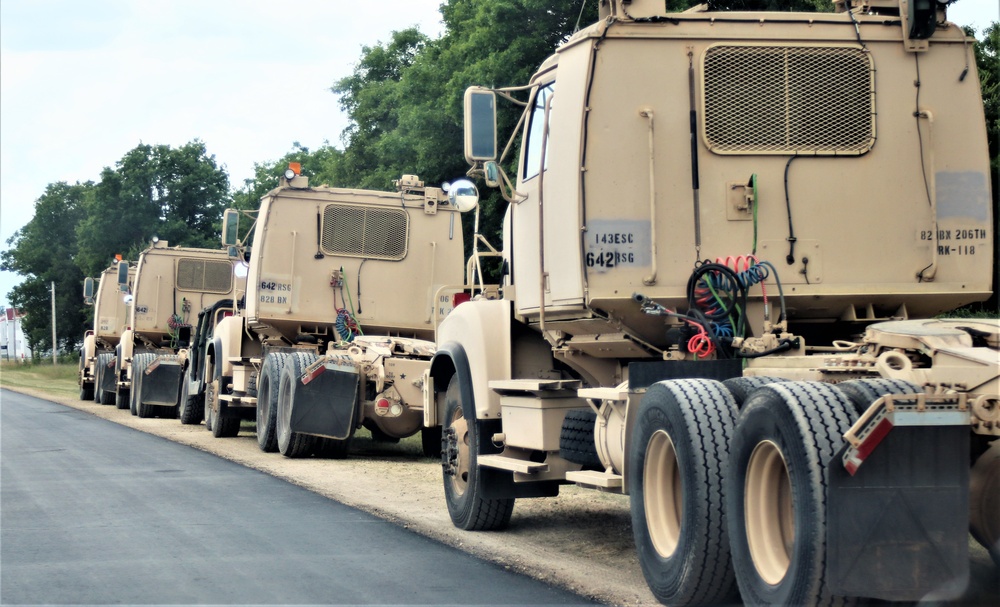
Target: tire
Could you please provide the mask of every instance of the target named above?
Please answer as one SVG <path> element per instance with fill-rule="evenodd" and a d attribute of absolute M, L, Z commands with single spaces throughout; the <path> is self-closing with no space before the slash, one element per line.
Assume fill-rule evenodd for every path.
<path fill-rule="evenodd" d="M 832 597 L 825 583 L 827 466 L 843 444 L 842 436 L 851 426 L 853 406 L 844 394 L 833 385 L 811 382 L 785 382 L 770 385 L 755 391 L 745 404 L 738 421 L 731 446 L 729 472 L 727 476 L 726 505 L 733 563 L 743 601 L 748 604 L 794 604 L 827 605 L 851 602 L 844 597 Z"/>
<path fill-rule="evenodd" d="M 197 425 L 203 420 L 204 416 L 203 396 L 197 394 L 191 395 L 189 391 L 189 382 L 191 369 L 189 366 L 182 379 L 181 394 L 179 402 L 179 407 L 178 416 L 182 424 L 187 425 Z"/>
<path fill-rule="evenodd" d="M 94 384 L 92 383 L 82 382 L 79 393 L 79 399 L 82 401 L 92 401 L 94 398 Z"/>
<path fill-rule="evenodd" d="M 856 416 L 852 419 L 856 419 L 868 409 L 875 400 L 888 394 L 919 394 L 925 392 L 920 386 L 908 381 L 879 378 L 871 379 L 852 380 L 835 384 L 835 387 L 845 394 L 851 403 Z"/>
<path fill-rule="evenodd" d="M 295 353 L 290 356 L 281 373 L 276 415 L 276 439 L 278 450 L 284 456 L 290 458 L 304 457 L 312 454 L 317 445 L 318 438 L 310 435 L 302 434 L 291 431 L 291 412 L 295 397 L 296 388 L 299 383 L 300 371 L 317 359 L 316 355 L 301 353 Z"/>
<path fill-rule="evenodd" d="M 584 469 L 597 470 L 604 470 L 604 466 L 599 458 L 595 443 L 595 430 L 597 415 L 591 408 L 568 409 L 563 421 L 560 437 L 560 456 L 568 461 L 583 465 Z"/>
<path fill-rule="evenodd" d="M 442 455 L 444 492 L 451 520 L 456 527 L 465 530 L 497 530 L 505 528 L 509 523 L 515 503 L 515 498 L 484 499 L 482 495 L 484 490 L 482 477 L 477 464 L 479 436 L 474 403 L 462 403 L 459 375 L 455 374 L 451 379 L 445 394 L 445 437 L 442 442 L 442 447 L 446 441 L 448 446 Z"/>
<path fill-rule="evenodd" d="M 96 404 L 103 404 L 103 391 L 101 387 L 103 380 L 103 374 L 104 370 L 101 363 L 101 358 L 103 355 L 99 354 L 95 361 L 95 380 L 93 394 L 93 399 Z"/>
<path fill-rule="evenodd" d="M 130 391 L 127 389 L 123 389 L 119 387 L 115 393 L 115 405 L 117 409 L 124 410 L 129 408 L 130 398 Z"/>
<path fill-rule="evenodd" d="M 215 413 L 212 407 L 213 401 L 215 394 L 215 382 L 208 382 L 205 387 L 205 394 L 203 402 L 203 416 L 205 423 L 206 429 L 211 432 L 213 430 L 215 418 Z"/>
<path fill-rule="evenodd" d="M 151 353 L 143 353 L 135 356 L 133 362 L 132 401 L 134 405 L 133 413 L 142 418 L 151 418 L 155 416 L 156 412 L 156 406 L 145 404 L 141 401 L 142 393 L 141 388 L 141 384 L 145 376 L 145 371 L 153 362 L 158 355 Z"/>
<path fill-rule="evenodd" d="M 277 405 L 282 371 L 292 356 L 286 353 L 274 353 L 266 355 L 257 383 L 256 429 L 259 448 L 265 452 L 274 452 L 278 450 L 276 429 Z"/>
<path fill-rule="evenodd" d="M 442 428 L 439 425 L 434 427 L 425 427 L 421 429 L 421 443 L 423 456 L 429 458 L 440 459 L 441 451 Z"/>
<path fill-rule="evenodd" d="M 996 566 L 1000 568 L 1000 465 L 1000 440 L 994 440 L 989 449 L 977 459 L 970 472 L 970 531 L 974 538 L 988 551 Z"/>
<path fill-rule="evenodd" d="M 83 346 L 81 348 L 78 359 L 79 359 L 78 366 L 78 373 L 77 375 L 80 387 L 79 394 L 79 399 L 83 401 L 91 400 L 92 394 L 87 389 L 87 383 L 84 379 L 85 356 Z"/>
<path fill-rule="evenodd" d="M 220 401 L 219 406 L 213 414 L 212 433 L 215 438 L 230 438 L 238 436 L 241 424 L 241 418 L 235 415 L 228 415 L 223 412 L 223 408 Z M 220 392 L 221 379 L 214 380 L 210 387 L 212 391 L 212 398 L 218 400 Z M 206 402 L 209 398 L 206 394 Z"/>
<path fill-rule="evenodd" d="M 131 364 L 131 380 L 129 394 L 129 408 L 132 415 L 137 417 L 138 413 L 138 405 L 137 401 L 141 393 L 141 380 L 145 366 L 145 353 L 134 353 Z"/>
<path fill-rule="evenodd" d="M 737 408 L 742 408 L 743 404 L 753 391 L 759 388 L 772 383 L 777 383 L 787 381 L 783 378 L 766 376 L 747 376 L 728 379 L 722 382 L 732 395 L 735 401 Z"/>
<path fill-rule="evenodd" d="M 649 588 L 660 602 L 667 604 L 703 604 L 731 602 L 736 598 L 736 583 L 729 555 L 730 551 L 725 510 L 725 479 L 729 455 L 728 448 L 738 415 L 737 407 L 729 391 L 719 381 L 687 379 L 664 381 L 651 386 L 642 400 L 635 420 L 628 461 L 632 481 L 630 502 L 634 537 L 641 567 Z"/>
<path fill-rule="evenodd" d="M 102 377 L 102 371 L 99 365 L 95 365 L 95 378 L 93 394 L 93 401 L 97 404 L 102 404 L 102 395 L 103 391 L 100 389 Z"/>

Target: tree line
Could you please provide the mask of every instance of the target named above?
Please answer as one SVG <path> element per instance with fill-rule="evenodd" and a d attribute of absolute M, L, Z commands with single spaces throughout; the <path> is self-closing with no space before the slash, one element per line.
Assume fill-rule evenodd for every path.
<path fill-rule="evenodd" d="M 50 347 L 49 284 L 56 282 L 58 343 L 62 350 L 75 350 L 92 320 L 92 310 L 82 305 L 81 286 L 84 276 L 97 276 L 119 252 L 133 261 L 154 235 L 177 246 L 216 248 L 223 208 L 255 209 L 289 162 L 299 162 L 312 183 L 386 191 L 404 173 L 415 174 L 434 185 L 463 175 L 467 169 L 462 152 L 462 94 L 470 84 L 501 86 L 526 83 L 538 65 L 578 28 L 597 21 L 597 2 L 579 0 L 446 0 L 440 7 L 444 29 L 441 36 L 433 40 L 414 28 L 393 32 L 387 41 L 363 47 L 353 72 L 336 80 L 330 88 L 350 121 L 338 145 L 328 144 L 311 150 L 296 143 L 281 159 L 254 164 L 254 176 L 236 185 L 199 139 L 178 147 L 140 144 L 103 171 L 97 181 L 49 184 L 35 203 L 35 217 L 8 240 L 9 249 L 0 255 L 0 268 L 21 274 L 25 279 L 7 295 L 12 306 L 32 312 L 22 324 L 32 350 Z M 974 48 L 986 112 L 994 194 L 1000 169 L 1000 86 L 997 71 L 1000 24 L 994 23 L 982 33 Z M 781 10 L 824 11 L 833 8 L 829 0 L 717 0 L 708 4 L 716 10 Z M 504 203 L 495 192 L 483 192 L 481 207 L 489 240 L 498 242 L 498 232 Z M 512 133 L 520 114 L 510 104 L 500 104 L 497 132 Z M 683 10 L 699 3 L 695 0 L 667 0 L 668 9 Z"/>

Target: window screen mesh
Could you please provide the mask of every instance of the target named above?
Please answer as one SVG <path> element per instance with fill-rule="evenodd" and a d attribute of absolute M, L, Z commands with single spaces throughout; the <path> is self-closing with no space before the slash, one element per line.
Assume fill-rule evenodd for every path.
<path fill-rule="evenodd" d="M 378 259 L 400 260 L 405 257 L 407 250 L 408 216 L 403 209 L 377 209 L 335 204 L 331 204 L 324 208 L 321 245 L 323 252 L 332 255 L 354 256 Z"/>
<path fill-rule="evenodd" d="M 722 45 L 707 49 L 704 62 L 704 132 L 709 150 L 724 154 L 759 153 L 790 154 L 863 154 L 871 148 L 875 138 L 873 66 L 869 57 L 862 49 L 847 47 Z"/>
<path fill-rule="evenodd" d="M 178 289 L 206 292 L 227 293 L 232 289 L 233 273 L 232 263 L 226 261 L 218 261 L 187 259 L 178 259 L 177 264 L 177 272 L 176 281 Z"/>

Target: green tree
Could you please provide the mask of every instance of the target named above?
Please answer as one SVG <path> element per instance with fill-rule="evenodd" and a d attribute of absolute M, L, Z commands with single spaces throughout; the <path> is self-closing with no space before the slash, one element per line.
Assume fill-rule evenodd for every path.
<path fill-rule="evenodd" d="M 975 57 L 983 99 L 991 167 L 991 187 L 994 203 L 993 215 L 994 223 L 993 237 L 994 241 L 994 278 L 998 275 L 998 267 L 997 252 L 1000 252 L 1000 189 L 1000 68 L 1000 22 L 994 22 L 982 31 L 982 37 L 975 42 Z M 995 281 L 993 297 L 982 305 L 981 309 L 995 314 L 1000 311 L 1000 281 Z M 975 36 L 976 32 L 973 28 L 966 28 L 966 33 L 970 36 Z"/>
<path fill-rule="evenodd" d="M 77 244 L 75 227 L 84 215 L 87 201 L 93 197 L 95 188 L 92 182 L 70 185 L 60 182 L 49 185 L 35 204 L 35 213 L 32 219 L 6 242 L 11 247 L 0 255 L 0 268 L 26 276 L 24 281 L 12 289 L 8 296 L 11 304 L 26 313 L 22 327 L 32 350 L 37 352 L 51 347 L 51 284 L 55 282 L 57 318 L 57 342 L 66 351 L 73 350 L 81 342 L 89 314 L 82 301 L 82 283 L 84 275 L 73 259 Z"/>
<path fill-rule="evenodd" d="M 585 25 L 597 19 L 596 3 L 581 4 L 579 0 L 451 0 L 440 7 L 446 28 L 444 36 L 431 41 L 414 29 L 395 32 L 388 43 L 365 48 L 353 74 L 336 82 L 333 88 L 352 123 L 343 135 L 344 154 L 330 171 L 338 183 L 355 187 L 386 189 L 404 173 L 417 174 L 428 184 L 437 184 L 460 177 L 468 170 L 462 155 L 462 102 L 464 89 L 473 84 L 504 86 L 525 83 L 540 63 L 581 24 Z M 488 238 L 496 242 L 504 203 L 496 192 L 484 190 L 481 208 L 485 217 L 480 225 L 489 226 Z M 521 110 L 509 104 L 501 104 L 497 130 L 501 133 L 512 133 Z"/>
<path fill-rule="evenodd" d="M 413 142 L 408 140 L 399 127 L 399 114 L 402 108 L 422 101 L 405 95 L 401 82 L 403 72 L 411 66 L 414 59 L 428 44 L 428 38 L 415 29 L 411 28 L 393 33 L 388 44 L 363 48 L 361 57 L 353 74 L 338 81 L 331 90 L 340 95 L 340 107 L 351 117 L 351 123 L 341 136 L 346 146 L 343 156 L 337 164 L 329 167 L 334 178 L 345 186 L 385 190 L 401 173 L 400 165 L 411 166 L 406 172 L 412 172 Z"/>
<path fill-rule="evenodd" d="M 169 146 L 141 144 L 128 152 L 116 164 L 114 169 L 107 167 L 103 170 L 93 198 L 87 206 L 86 217 L 76 229 L 79 239 L 78 264 L 87 275 L 95 275 L 106 267 L 115 254 L 120 253 L 133 260 L 154 235 L 176 246 L 203 247 L 218 247 L 218 229 L 222 212 L 229 200 L 229 185 L 227 172 L 217 166 L 214 156 L 208 155 L 204 143 L 196 140 L 175 149 Z"/>

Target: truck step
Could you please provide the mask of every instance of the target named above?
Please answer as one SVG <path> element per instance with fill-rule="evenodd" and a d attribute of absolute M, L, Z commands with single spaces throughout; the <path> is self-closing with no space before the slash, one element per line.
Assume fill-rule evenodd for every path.
<path fill-rule="evenodd" d="M 478 463 L 482 466 L 492 468 L 496 468 L 526 474 L 544 472 L 548 471 L 548 464 L 532 462 L 500 455 L 478 455 Z"/>
<path fill-rule="evenodd" d="M 609 387 L 600 387 L 596 388 L 585 388 L 577 390 L 577 396 L 581 398 L 600 400 L 607 400 L 620 402 L 624 402 L 628 400 L 628 393 L 627 389 L 621 389 Z"/>
<path fill-rule="evenodd" d="M 620 491 L 623 486 L 623 476 L 616 474 L 591 470 L 582 470 L 576 471 L 566 472 L 565 479 L 583 486 L 607 490 L 615 490 Z"/>
<path fill-rule="evenodd" d="M 555 380 L 533 379 L 518 379 L 516 380 L 504 380 L 490 381 L 488 385 L 493 390 L 502 395 L 519 395 L 532 394 L 536 396 L 550 395 L 555 392 L 575 391 L 581 387 L 582 382 L 578 380 Z"/>
<path fill-rule="evenodd" d="M 260 365 L 261 359 L 259 358 L 255 358 L 235 356 L 232 356 L 227 359 L 232 364 L 241 366 L 250 365 L 255 363 Z"/>
<path fill-rule="evenodd" d="M 218 397 L 220 401 L 223 401 L 242 406 L 256 406 L 257 398 L 248 396 L 240 396 L 228 394 L 220 394 Z"/>

